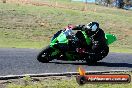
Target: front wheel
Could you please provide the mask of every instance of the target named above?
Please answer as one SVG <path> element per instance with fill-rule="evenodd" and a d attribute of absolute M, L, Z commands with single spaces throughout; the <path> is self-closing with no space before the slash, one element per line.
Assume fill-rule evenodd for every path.
<path fill-rule="evenodd" d="M 52 60 L 50 54 L 51 49 L 50 46 L 45 47 L 47 48 L 42 49 L 41 53 L 40 51 L 37 57 L 37 59 L 38 61 L 43 63 L 47 63 Z"/>

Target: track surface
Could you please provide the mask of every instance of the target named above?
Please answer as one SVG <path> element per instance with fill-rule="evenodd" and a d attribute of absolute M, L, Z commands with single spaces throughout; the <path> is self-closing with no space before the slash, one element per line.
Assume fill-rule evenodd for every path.
<path fill-rule="evenodd" d="M 76 61 L 75 62 L 59 61 L 55 60 L 49 63 L 41 63 L 36 60 L 36 55 L 38 54 L 39 50 L 35 49 L 25 49 L 7 48 L 0 48 L 0 76 L 11 75 L 17 75 L 28 74 L 51 73 L 55 73 L 72 72 L 77 72 L 78 67 L 81 65 L 82 65 L 82 67 L 88 71 L 97 71 L 120 70 L 131 70 L 132 72 L 132 54 L 118 53 L 111 53 L 105 58 L 101 61 L 96 64 L 97 65 L 91 66 L 86 65 L 86 62 Z"/>

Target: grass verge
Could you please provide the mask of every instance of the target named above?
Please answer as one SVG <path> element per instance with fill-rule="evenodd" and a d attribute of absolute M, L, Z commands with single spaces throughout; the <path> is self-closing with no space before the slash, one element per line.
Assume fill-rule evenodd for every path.
<path fill-rule="evenodd" d="M 64 5 L 70 6 L 72 6 L 68 8 L 73 8 L 73 9 L 63 8 L 54 7 L 50 7 L 46 5 L 42 6 L 31 5 L 17 4 L 8 3 L 6 4 L 0 3 L 0 31 L 0 47 L 5 47 L 26 48 L 41 48 L 49 44 L 50 40 L 54 33 L 63 28 L 68 24 L 85 24 L 91 21 L 98 21 L 100 24 L 101 28 L 103 28 L 106 33 L 111 33 L 116 35 L 118 39 L 117 41 L 110 46 L 111 50 L 109 51 L 114 52 L 130 52 L 131 54 L 132 46 L 132 19 L 131 14 L 132 16 L 132 12 L 113 8 L 108 8 L 91 4 L 87 4 L 89 5 L 87 7 L 88 11 L 81 11 L 82 7 L 83 9 L 83 4 L 78 2 L 76 3 L 70 2 L 66 0 L 66 2 L 58 1 L 58 5 L 61 5 L 67 7 Z M 73 10 L 75 8 L 77 9 Z"/>
<path fill-rule="evenodd" d="M 25 77 L 21 79 L 8 80 L 7 82 L 7 80 L 3 82 L 1 82 L 1 86 L 3 83 L 3 88 L 6 88 L 4 87 L 9 88 L 124 88 L 128 87 L 126 88 L 131 88 L 132 84 L 132 82 L 128 83 L 116 84 L 109 84 L 111 83 L 107 84 L 86 84 L 81 86 L 77 84 L 76 79 L 74 76 L 70 77 L 43 77 L 37 78 L 33 77 L 35 78 L 32 77 L 32 78 L 28 76 Z M 132 77 L 132 73 L 130 72 L 124 72 L 121 74 L 130 74 Z M 119 72 L 118 74 L 120 74 Z"/>

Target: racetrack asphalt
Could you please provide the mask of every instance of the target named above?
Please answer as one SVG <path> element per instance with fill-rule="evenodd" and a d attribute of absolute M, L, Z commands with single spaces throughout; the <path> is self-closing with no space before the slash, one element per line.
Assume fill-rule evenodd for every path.
<path fill-rule="evenodd" d="M 62 61 L 54 60 L 49 63 L 41 63 L 37 61 L 36 56 L 40 50 L 38 49 L 28 49 L 10 48 L 0 48 L 0 76 L 13 75 L 31 74 L 49 73 L 55 73 L 72 72 L 77 72 L 80 65 L 87 71 L 103 71 L 120 70 L 131 70 L 132 72 L 132 53 L 129 54 L 125 53 L 109 53 L 107 57 L 102 60 L 95 65 L 88 66 L 84 60 L 84 62 L 80 61 Z"/>

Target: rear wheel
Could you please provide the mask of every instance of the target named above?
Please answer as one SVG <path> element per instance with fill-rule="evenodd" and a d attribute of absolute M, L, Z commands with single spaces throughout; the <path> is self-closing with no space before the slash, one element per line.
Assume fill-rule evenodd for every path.
<path fill-rule="evenodd" d="M 39 53 L 37 57 L 37 59 L 39 62 L 46 63 L 52 60 L 50 54 L 51 49 L 50 46 L 48 46 L 45 48 L 40 52 Z"/>
<path fill-rule="evenodd" d="M 101 60 L 107 56 L 109 52 L 109 47 L 107 45 L 103 51 L 102 49 L 102 51 L 99 56 L 100 56 L 98 59 L 98 61 Z"/>
<path fill-rule="evenodd" d="M 101 50 L 103 51 L 97 54 L 90 54 L 85 57 L 86 62 L 89 64 L 96 64 L 97 62 L 97 61 L 101 60 L 108 55 L 109 51 L 109 47 L 108 46 L 104 48 L 106 49 Z"/>
<path fill-rule="evenodd" d="M 95 56 L 89 55 L 90 56 L 85 58 L 85 59 L 88 65 L 92 65 L 97 63 L 98 59 L 97 61 L 97 58 L 93 57 Z"/>

